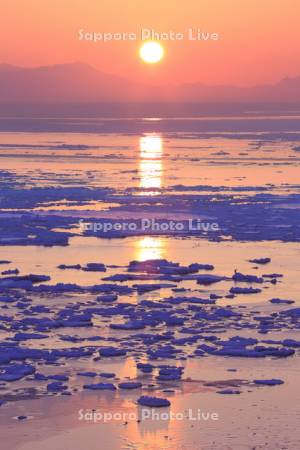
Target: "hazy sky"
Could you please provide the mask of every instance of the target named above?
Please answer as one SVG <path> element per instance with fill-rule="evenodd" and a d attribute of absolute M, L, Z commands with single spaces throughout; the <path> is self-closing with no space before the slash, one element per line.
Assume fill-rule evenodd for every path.
<path fill-rule="evenodd" d="M 0 62 L 26 66 L 35 66 L 78 61 L 86 62 L 103 71 L 120 75 L 145 82 L 160 83 L 202 82 L 209 84 L 225 84 L 248 85 L 275 82 L 284 77 L 300 75 L 300 28 L 299 24 L 300 10 L 300 0 L 185 0 L 181 1 L 161 0 L 14 0 L 7 1 L 2 0 L 0 10 L 1 16 L 0 39 Z M 188 28 L 199 28 L 204 31 L 220 33 L 219 41 L 200 42 L 185 40 L 164 42 L 165 54 L 164 60 L 155 66 L 146 65 L 138 57 L 139 40 L 103 43 L 78 40 L 78 29 L 95 32 L 134 32 L 139 35 L 141 28 L 152 28 L 157 31 L 166 32 L 170 30 L 187 33 Z"/>

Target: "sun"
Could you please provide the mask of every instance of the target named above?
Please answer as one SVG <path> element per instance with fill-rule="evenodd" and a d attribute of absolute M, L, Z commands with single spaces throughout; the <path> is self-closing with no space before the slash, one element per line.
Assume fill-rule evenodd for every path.
<path fill-rule="evenodd" d="M 152 64 L 158 62 L 163 58 L 164 54 L 164 50 L 162 46 L 157 42 L 152 41 L 148 41 L 141 46 L 139 52 L 140 57 L 144 62 Z"/>

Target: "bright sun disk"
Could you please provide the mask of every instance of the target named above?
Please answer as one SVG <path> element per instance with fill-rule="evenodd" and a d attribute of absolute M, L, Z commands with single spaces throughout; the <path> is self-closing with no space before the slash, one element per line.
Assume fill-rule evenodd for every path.
<path fill-rule="evenodd" d="M 164 54 L 164 49 L 158 42 L 150 41 L 145 43 L 140 47 L 139 54 L 142 60 L 147 63 L 156 63 L 160 61 L 163 58 Z"/>

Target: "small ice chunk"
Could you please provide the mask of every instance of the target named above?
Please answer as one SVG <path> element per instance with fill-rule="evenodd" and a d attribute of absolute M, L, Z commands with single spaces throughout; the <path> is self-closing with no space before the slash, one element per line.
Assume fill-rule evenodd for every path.
<path fill-rule="evenodd" d="M 123 383 L 119 383 L 119 385 L 118 385 L 120 389 L 137 389 L 142 387 L 142 383 L 140 382 L 121 382 Z"/>
<path fill-rule="evenodd" d="M 125 356 L 127 352 L 123 349 L 119 349 L 114 347 L 107 347 L 99 350 L 99 352 L 100 356 L 105 357 L 110 357 Z"/>
<path fill-rule="evenodd" d="M 263 265 L 268 263 L 271 262 L 271 258 L 267 257 L 263 258 L 257 258 L 249 260 L 249 262 L 257 264 L 261 264 Z"/>
<path fill-rule="evenodd" d="M 138 404 L 143 406 L 154 407 L 167 407 L 171 404 L 169 400 L 162 398 L 147 396 L 141 396 L 138 400 Z"/>
<path fill-rule="evenodd" d="M 116 387 L 111 383 L 97 383 L 93 384 L 87 384 L 83 386 L 84 389 L 95 390 L 116 390 Z"/>
<path fill-rule="evenodd" d="M 254 383 L 258 385 L 265 385 L 269 386 L 280 385 L 284 383 L 284 381 L 280 379 L 258 379 L 254 380 Z"/>

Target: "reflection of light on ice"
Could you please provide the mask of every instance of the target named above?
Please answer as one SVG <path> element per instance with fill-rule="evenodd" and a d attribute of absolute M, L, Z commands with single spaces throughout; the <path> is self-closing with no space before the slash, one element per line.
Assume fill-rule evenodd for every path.
<path fill-rule="evenodd" d="M 161 181 L 161 163 L 159 162 L 150 162 L 146 161 L 148 162 L 141 162 L 140 165 L 140 170 L 141 176 L 140 187 L 145 188 L 160 188 L 162 184 Z"/>
<path fill-rule="evenodd" d="M 162 162 L 163 144 L 161 136 L 154 134 L 149 134 L 140 138 L 139 147 L 140 145 L 140 161 L 139 165 L 140 181 L 140 188 L 160 188 L 162 184 L 163 165 Z M 147 236 L 139 239 L 135 245 L 135 258 L 140 261 L 151 259 L 161 259 L 165 249 L 165 241 L 159 237 L 151 237 Z M 155 192 L 148 192 L 146 194 L 151 195 L 155 194 Z"/>
<path fill-rule="evenodd" d="M 140 188 L 160 188 L 162 184 L 162 173 L 163 169 L 162 162 L 162 151 L 163 153 L 162 138 L 158 135 L 154 134 L 150 134 L 140 138 L 140 162 L 139 166 L 140 174 Z"/>
<path fill-rule="evenodd" d="M 149 134 L 140 138 L 140 157 L 143 158 L 147 159 L 151 159 L 155 157 L 160 157 L 162 152 L 162 138 L 158 135 L 153 134 Z"/>
<path fill-rule="evenodd" d="M 135 260 L 142 261 L 150 259 L 161 259 L 165 250 L 165 242 L 162 238 L 158 237 L 151 237 L 147 236 L 139 239 L 135 244 Z"/>

